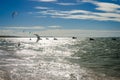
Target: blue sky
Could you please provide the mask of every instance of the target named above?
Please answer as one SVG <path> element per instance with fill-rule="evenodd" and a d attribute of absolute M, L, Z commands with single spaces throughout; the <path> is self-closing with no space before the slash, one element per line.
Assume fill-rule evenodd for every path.
<path fill-rule="evenodd" d="M 79 31 L 77 32 L 76 30 L 81 30 L 85 31 L 84 33 L 89 30 L 89 31 L 93 32 L 93 30 L 96 31 L 104 31 L 104 32 L 109 30 L 110 31 L 120 31 L 120 0 L 0 0 L 0 31 L 3 36 L 6 30 L 7 34 L 11 32 L 12 33 L 15 31 L 24 31 L 22 30 L 28 31 L 32 31 L 32 32 L 41 34 L 40 32 L 46 31 L 46 35 L 48 35 L 48 32 L 56 32 L 56 30 L 63 31 L 67 32 L 68 29 L 68 33 L 73 32 L 78 34 Z M 12 14 L 15 12 L 17 12 L 17 13 L 12 19 Z"/>

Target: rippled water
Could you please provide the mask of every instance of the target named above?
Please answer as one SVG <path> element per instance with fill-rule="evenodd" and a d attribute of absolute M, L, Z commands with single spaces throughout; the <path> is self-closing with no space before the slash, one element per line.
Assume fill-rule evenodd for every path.
<path fill-rule="evenodd" d="M 113 57 L 115 56 L 110 53 L 115 53 L 110 51 L 112 47 L 107 47 L 109 46 L 113 46 L 109 43 L 111 43 L 103 39 L 97 40 L 92 42 L 84 38 L 76 40 L 72 40 L 71 38 L 58 38 L 58 40 L 54 40 L 51 38 L 50 37 L 48 41 L 44 38 L 37 43 L 36 42 L 36 38 L 32 38 L 31 40 L 28 38 L 10 38 L 8 39 L 0 39 L 0 80 L 119 80 L 118 76 L 116 77 L 111 75 L 107 75 L 107 74 L 103 72 L 104 73 L 98 72 L 101 70 L 103 71 L 100 66 L 96 67 L 97 64 L 105 63 L 102 61 L 98 61 L 102 59 L 98 57 L 94 60 L 90 59 L 97 56 L 103 56 L 104 53 L 109 54 Z M 120 61 L 118 61 L 119 58 L 112 59 L 110 60 L 116 63 L 116 64 L 120 62 Z M 117 53 L 119 49 L 118 49 L 118 46 L 119 44 L 116 43 L 117 45 L 115 49 L 114 47 L 114 51 L 117 48 L 118 50 L 116 51 Z M 91 69 L 91 65 L 97 68 L 96 70 Z M 107 62 L 106 63 L 109 61 L 109 57 L 105 58 Z M 93 60 L 96 64 L 92 64 Z M 88 62 L 89 64 L 91 60 L 91 64 L 89 66 Z M 95 56 L 94 55 L 93 57 L 94 53 L 96 53 Z M 106 71 L 107 69 L 103 67 Z M 113 44 L 115 44 L 114 41 Z M 99 47 L 96 46 L 100 45 L 99 46 Z M 116 66 L 119 67 L 119 65 Z M 87 54 L 92 54 L 90 55 Z"/>

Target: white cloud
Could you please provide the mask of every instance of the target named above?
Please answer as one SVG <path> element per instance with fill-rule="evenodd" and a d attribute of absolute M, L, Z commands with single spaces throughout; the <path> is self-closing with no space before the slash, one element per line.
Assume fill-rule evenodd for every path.
<path fill-rule="evenodd" d="M 60 29 L 62 27 L 60 26 L 47 26 L 50 28 L 56 29 Z"/>
<path fill-rule="evenodd" d="M 35 9 L 50 9 L 48 7 L 36 6 Z"/>
<path fill-rule="evenodd" d="M 58 0 L 30 0 L 32 1 L 43 2 L 54 2 Z"/>
<path fill-rule="evenodd" d="M 66 6 L 77 5 L 76 3 L 75 3 L 55 3 L 59 5 Z"/>
<path fill-rule="evenodd" d="M 58 18 L 71 19 L 88 19 L 102 21 L 116 21 L 120 22 L 120 15 L 119 17 L 120 14 L 118 13 L 112 13 L 108 12 L 110 13 L 102 12 L 94 12 L 83 10 L 74 10 L 66 11 L 52 10 L 48 10 L 44 11 L 38 12 L 44 15 L 48 15 L 54 18 Z"/>
<path fill-rule="evenodd" d="M 40 26 L 35 26 L 31 27 L 5 27 L 8 29 L 16 29 L 21 30 L 19 29 L 28 30 L 35 30 L 40 29 L 44 29 L 44 27 Z"/>
<path fill-rule="evenodd" d="M 119 8 L 120 10 L 120 5 L 112 3 L 104 2 L 100 2 L 93 0 L 84 0 L 81 2 L 88 2 L 93 4 L 97 6 L 96 10 L 98 10 L 108 12 L 119 12 L 120 14 Z"/>
<path fill-rule="evenodd" d="M 35 12 L 41 14 L 43 15 L 41 16 L 49 16 L 53 18 L 57 18 L 72 19 L 88 19 L 92 20 L 105 21 L 115 21 L 120 22 L 120 5 L 119 5 L 112 3 L 103 2 L 99 2 L 96 0 L 78 0 L 84 3 L 90 3 L 96 6 L 95 10 L 97 10 L 95 13 L 95 11 L 79 10 L 72 10 L 66 11 L 58 10 L 54 10 L 47 7 L 44 7 L 38 6 L 34 8 L 39 9 L 45 9 L 41 11 L 39 12 Z M 64 5 L 72 5 L 75 3 L 55 3 L 57 4 L 66 6 Z M 102 12 L 97 12 L 98 10 Z"/>
<path fill-rule="evenodd" d="M 97 2 L 95 4 L 99 7 L 95 9 L 107 12 L 118 12 L 119 10 L 117 9 L 120 9 L 120 6 L 116 4 L 110 3 Z"/>

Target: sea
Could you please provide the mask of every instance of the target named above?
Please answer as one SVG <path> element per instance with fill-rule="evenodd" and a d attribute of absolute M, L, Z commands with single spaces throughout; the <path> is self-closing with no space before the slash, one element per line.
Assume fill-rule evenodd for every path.
<path fill-rule="evenodd" d="M 94 37 L 90 38 L 86 37 L 87 38 L 80 37 L 76 39 L 73 39 L 69 37 L 59 37 L 55 40 L 51 37 L 47 38 L 43 37 L 41 41 L 40 39 L 39 42 L 36 42 L 37 38 L 0 38 L 0 80 L 120 80 L 120 38 L 118 37 L 115 38 L 111 37 Z"/>

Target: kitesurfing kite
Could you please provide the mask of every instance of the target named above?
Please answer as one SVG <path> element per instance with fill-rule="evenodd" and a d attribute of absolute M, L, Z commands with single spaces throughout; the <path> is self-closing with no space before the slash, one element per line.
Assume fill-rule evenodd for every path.
<path fill-rule="evenodd" d="M 19 12 L 16 11 L 12 12 L 12 16 L 11 14 L 12 18 L 13 18 L 19 14 L 17 13 Z"/>
<path fill-rule="evenodd" d="M 37 41 L 42 40 L 38 34 L 33 34 L 36 35 L 37 39 L 36 43 L 37 42 L 39 42 Z"/>

